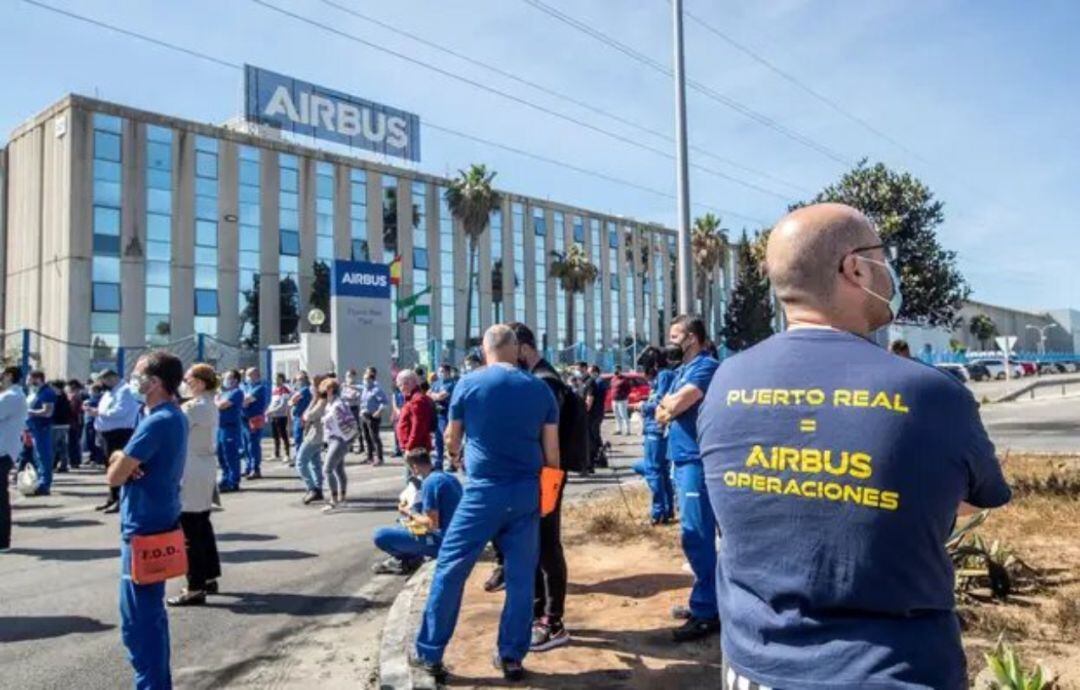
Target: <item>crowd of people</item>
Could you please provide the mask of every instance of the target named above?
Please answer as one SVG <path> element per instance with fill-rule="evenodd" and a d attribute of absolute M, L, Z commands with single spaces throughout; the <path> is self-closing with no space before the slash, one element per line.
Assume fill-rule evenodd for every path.
<path fill-rule="evenodd" d="M 1000 506 L 1011 496 L 970 392 L 945 374 L 876 346 L 869 337 L 901 312 L 900 281 L 872 224 L 856 210 L 833 203 L 794 210 L 777 224 L 768 240 L 766 268 L 790 327 L 720 364 L 702 319 L 686 314 L 672 319 L 666 348 L 648 347 L 636 363 L 650 380 L 650 395 L 632 406 L 621 370 L 606 383 L 598 368 L 579 361 L 561 375 L 542 357 L 531 329 L 523 323 L 495 324 L 482 337 L 483 360 L 467 359 L 462 376 L 447 362 L 433 378 L 411 368 L 396 372 L 392 395 L 380 389 L 375 369 L 309 377 L 304 371 L 266 386 L 257 370 L 218 372 L 204 363 L 185 369 L 173 354 L 154 350 L 139 359 L 129 380 L 105 370 L 85 387 L 74 381 L 48 383 L 42 371 L 30 372 L 26 397 L 19 367 L 0 372 L 0 470 L 34 468 L 31 496 L 49 495 L 52 476 L 83 462 L 104 463 L 112 493 L 101 509 L 120 512 L 122 573 L 120 590 L 121 632 L 140 688 L 170 688 L 167 605 L 198 605 L 217 590 L 221 570 L 210 517 L 216 497 L 261 477 L 262 434 L 269 420 L 276 456 L 295 466 L 306 490 L 303 503 L 321 502 L 329 513 L 348 500 L 344 458 L 351 449 L 373 466 L 385 462 L 379 433 L 384 420 L 393 419 L 395 448 L 407 465 L 397 524 L 377 530 L 374 544 L 388 555 L 375 571 L 405 575 L 432 557 L 435 571 L 415 644 L 413 662 L 444 680 L 443 654 L 453 635 L 467 577 L 490 543 L 498 564 L 484 589 L 506 592 L 493 663 L 510 682 L 523 678 L 525 655 L 566 645 L 567 564 L 561 540 L 561 510 L 567 471 L 586 474 L 608 461 L 599 426 L 610 396 L 618 434 L 630 434 L 630 410 L 641 415 L 644 457 L 639 467 L 653 495 L 649 517 L 654 525 L 679 520 L 682 549 L 694 578 L 686 605 L 674 607 L 673 641 L 687 643 L 722 631 L 724 688 L 807 687 L 965 687 L 965 664 L 952 597 L 952 571 L 943 546 L 960 511 Z M 0 548 L 10 545 L 10 508 L 6 489 L 0 507 Z M 165 600 L 164 580 L 183 575 L 188 583 L 180 595 Z"/>

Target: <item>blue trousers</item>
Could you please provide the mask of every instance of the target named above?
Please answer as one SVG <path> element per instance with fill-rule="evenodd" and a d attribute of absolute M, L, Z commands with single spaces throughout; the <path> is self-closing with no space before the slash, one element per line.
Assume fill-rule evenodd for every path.
<path fill-rule="evenodd" d="M 251 430 L 246 424 L 246 419 L 245 423 L 241 430 L 242 449 L 244 457 L 244 466 L 245 472 L 254 472 L 261 471 L 261 441 L 263 434 L 263 429 Z"/>
<path fill-rule="evenodd" d="M 489 484 L 481 480 L 467 485 L 454 517 L 444 534 L 430 591 L 416 643 L 416 657 L 429 662 L 440 662 L 453 634 L 459 613 L 464 585 L 476 561 L 489 541 L 493 540 L 503 554 L 506 591 L 498 636 L 498 653 L 505 659 L 521 661 L 530 647 L 535 574 L 539 547 L 539 480 L 534 478 L 507 484 Z"/>
<path fill-rule="evenodd" d="M 308 490 L 321 492 L 323 487 L 323 480 L 321 452 L 322 448 L 321 443 L 315 443 L 303 442 L 298 448 L 296 459 L 296 466 L 299 475 L 304 482 Z"/>
<path fill-rule="evenodd" d="M 683 549 L 692 569 L 695 579 L 690 595 L 689 607 L 693 616 L 700 619 L 712 619 L 718 616 L 716 591 L 717 567 L 717 555 L 715 546 L 716 524 L 704 478 L 703 464 L 699 461 L 675 465 L 675 480 L 681 512 L 681 540 Z"/>
<path fill-rule="evenodd" d="M 437 415 L 436 420 L 435 446 L 436 454 L 435 460 L 433 465 L 436 470 L 444 470 L 444 435 L 449 421 L 447 416 Z"/>
<path fill-rule="evenodd" d="M 420 558 L 435 558 L 438 554 L 441 540 L 439 536 L 431 534 L 420 537 L 415 536 L 404 526 L 380 527 L 374 532 L 374 542 L 377 548 L 402 561 L 411 561 Z"/>
<path fill-rule="evenodd" d="M 32 438 L 34 455 L 34 463 L 39 479 L 39 488 L 44 491 L 48 491 L 51 487 L 53 471 L 54 458 L 52 425 L 42 427 L 34 427 L 30 429 Z"/>
<path fill-rule="evenodd" d="M 645 459 L 644 464 L 644 476 L 652 495 L 651 517 L 655 520 L 674 518 L 674 490 L 671 478 L 671 465 L 666 456 L 667 447 L 665 437 L 646 436 L 644 442 Z"/>
<path fill-rule="evenodd" d="M 240 484 L 240 445 L 243 432 L 240 427 L 225 426 L 218 429 L 217 442 L 217 454 L 221 476 L 219 483 L 220 488 L 228 490 L 238 489 Z"/>
<path fill-rule="evenodd" d="M 292 420 L 293 446 L 295 450 L 294 451 L 298 456 L 299 449 L 303 443 L 303 435 L 304 431 L 302 419 L 299 417 L 294 417 Z"/>
<path fill-rule="evenodd" d="M 132 582 L 130 576 L 131 552 L 129 543 L 121 541 L 121 575 L 119 587 L 119 603 L 122 640 L 135 673 L 134 687 L 138 690 L 168 690 L 172 689 L 170 666 L 170 643 L 165 601 L 165 583 L 146 585 L 137 585 Z"/>

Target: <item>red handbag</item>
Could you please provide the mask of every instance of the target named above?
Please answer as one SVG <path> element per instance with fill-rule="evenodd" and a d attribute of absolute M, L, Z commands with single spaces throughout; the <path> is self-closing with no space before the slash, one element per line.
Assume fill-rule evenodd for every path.
<path fill-rule="evenodd" d="M 249 418 L 248 422 L 249 430 L 256 431 L 263 429 L 265 427 L 266 419 L 265 415 L 257 415 Z"/>
<path fill-rule="evenodd" d="M 188 570 L 188 563 L 184 535 L 181 528 L 177 528 L 172 531 L 150 535 L 134 535 L 131 540 L 131 578 L 134 583 L 140 585 L 154 584 L 185 575 Z"/>

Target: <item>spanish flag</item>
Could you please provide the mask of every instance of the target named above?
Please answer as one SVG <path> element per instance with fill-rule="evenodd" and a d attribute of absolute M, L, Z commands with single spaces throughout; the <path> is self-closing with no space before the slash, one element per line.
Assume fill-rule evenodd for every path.
<path fill-rule="evenodd" d="M 395 286 L 400 285 L 401 279 L 401 256 L 397 255 L 389 265 L 390 271 L 390 283 Z"/>

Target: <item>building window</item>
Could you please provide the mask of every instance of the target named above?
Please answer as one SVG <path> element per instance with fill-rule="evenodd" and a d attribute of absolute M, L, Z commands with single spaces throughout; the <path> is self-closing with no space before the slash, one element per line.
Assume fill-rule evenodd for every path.
<path fill-rule="evenodd" d="M 123 121 L 119 118 L 95 112 L 93 116 L 93 218 L 91 309 L 92 368 L 115 366 L 116 349 L 119 345 L 119 329 L 121 308 L 120 285 L 122 146 Z"/>
<path fill-rule="evenodd" d="M 531 207 L 535 238 L 534 267 L 536 298 L 536 336 L 538 345 L 544 350 L 548 349 L 547 318 L 547 292 L 548 258 L 545 241 L 546 233 L 546 222 L 544 209 L 539 207 Z"/>
<path fill-rule="evenodd" d="M 572 295 L 573 302 L 574 332 L 568 335 L 573 338 L 574 345 L 580 344 L 585 342 L 585 299 L 586 295 L 584 293 L 579 295 Z M 585 234 L 583 220 L 581 216 L 573 216 L 573 242 L 584 250 Z"/>
<path fill-rule="evenodd" d="M 489 225 L 491 237 L 491 255 L 492 273 L 491 277 L 492 307 L 492 323 L 501 323 L 505 321 L 504 316 L 504 281 L 510 281 L 512 278 L 504 265 L 503 258 L 503 221 L 501 209 L 495 209 L 490 214 Z"/>
<path fill-rule="evenodd" d="M 621 325 L 619 315 L 620 285 L 618 263 L 618 233 L 614 222 L 607 222 L 607 231 L 609 247 L 608 258 L 609 283 L 610 287 L 609 303 L 611 330 L 611 345 L 616 348 L 620 348 L 622 344 L 621 339 Z"/>
<path fill-rule="evenodd" d="M 279 278 L 280 300 L 279 338 L 281 343 L 290 343 L 299 341 L 300 301 L 298 276 L 300 247 L 299 236 L 300 229 L 299 216 L 300 201 L 299 196 L 299 162 L 297 156 L 290 154 L 279 154 Z"/>
<path fill-rule="evenodd" d="M 430 287 L 426 205 L 427 183 L 414 181 L 411 183 L 413 259 L 413 295 L 423 294 Z M 413 345 L 418 363 L 430 369 L 436 355 L 432 351 L 429 328 L 430 320 L 430 297 L 422 297 L 411 309 L 407 316 L 413 327 Z"/>
<path fill-rule="evenodd" d="M 602 314 L 602 306 L 603 292 L 601 279 L 599 275 L 592 288 L 593 307 L 594 341 L 593 346 L 598 350 L 603 349 L 602 332 L 603 323 Z M 601 255 L 601 240 L 600 221 L 596 219 L 589 219 L 591 261 L 597 266 L 598 272 L 602 272 Z"/>
<path fill-rule="evenodd" d="M 383 261 L 389 264 L 398 259 L 398 178 L 390 175 L 382 175 Z M 399 296 L 399 290 L 397 286 L 391 286 L 391 327 L 392 339 L 400 344 L 400 322 L 396 303 Z"/>
<path fill-rule="evenodd" d="M 217 290 L 201 289 L 195 289 L 195 316 L 218 316 L 218 299 Z"/>
<path fill-rule="evenodd" d="M 662 243 L 662 238 L 657 240 L 652 255 L 656 288 L 654 306 L 657 326 L 658 342 L 662 343 L 666 341 L 666 313 L 664 269 Z"/>
<path fill-rule="evenodd" d="M 355 261 L 370 261 L 367 228 L 367 193 L 366 172 L 361 169 L 350 169 L 350 213 L 351 259 Z"/>
<path fill-rule="evenodd" d="M 524 249 L 524 205 L 518 201 L 511 204 L 512 218 L 513 272 L 512 276 L 514 297 L 515 313 L 507 313 L 507 319 L 524 320 L 525 310 L 525 289 L 523 281 L 525 272 Z"/>
<path fill-rule="evenodd" d="M 196 177 L 195 184 L 196 206 L 194 272 L 196 332 L 217 336 L 217 315 L 219 209 L 218 190 L 218 140 L 198 135 L 195 142 L 196 152 Z M 209 313 L 200 308 L 200 301 L 205 302 L 208 294 L 212 294 L 214 309 Z"/>
<path fill-rule="evenodd" d="M 454 253 L 453 218 L 445 197 L 446 187 L 438 187 L 439 207 L 439 241 L 440 263 L 440 289 L 439 302 L 442 339 L 445 347 L 453 348 L 455 343 L 455 314 Z"/>
<path fill-rule="evenodd" d="M 557 347 L 565 348 L 570 345 L 566 319 L 567 313 L 566 295 L 561 280 L 555 280 L 554 283 L 556 300 L 557 340 Z M 556 211 L 553 215 L 553 230 L 554 250 L 564 257 L 566 252 L 565 241 L 566 230 L 564 213 Z"/>
<path fill-rule="evenodd" d="M 315 211 L 316 231 L 316 260 L 322 262 L 329 268 L 334 258 L 334 210 L 334 165 L 321 161 L 316 164 L 316 207 Z"/>
<path fill-rule="evenodd" d="M 240 345 L 250 349 L 258 348 L 259 336 L 258 292 L 259 288 L 261 217 L 261 186 L 260 149 L 242 145 L 239 150 L 238 195 L 238 245 L 240 324 Z"/>

